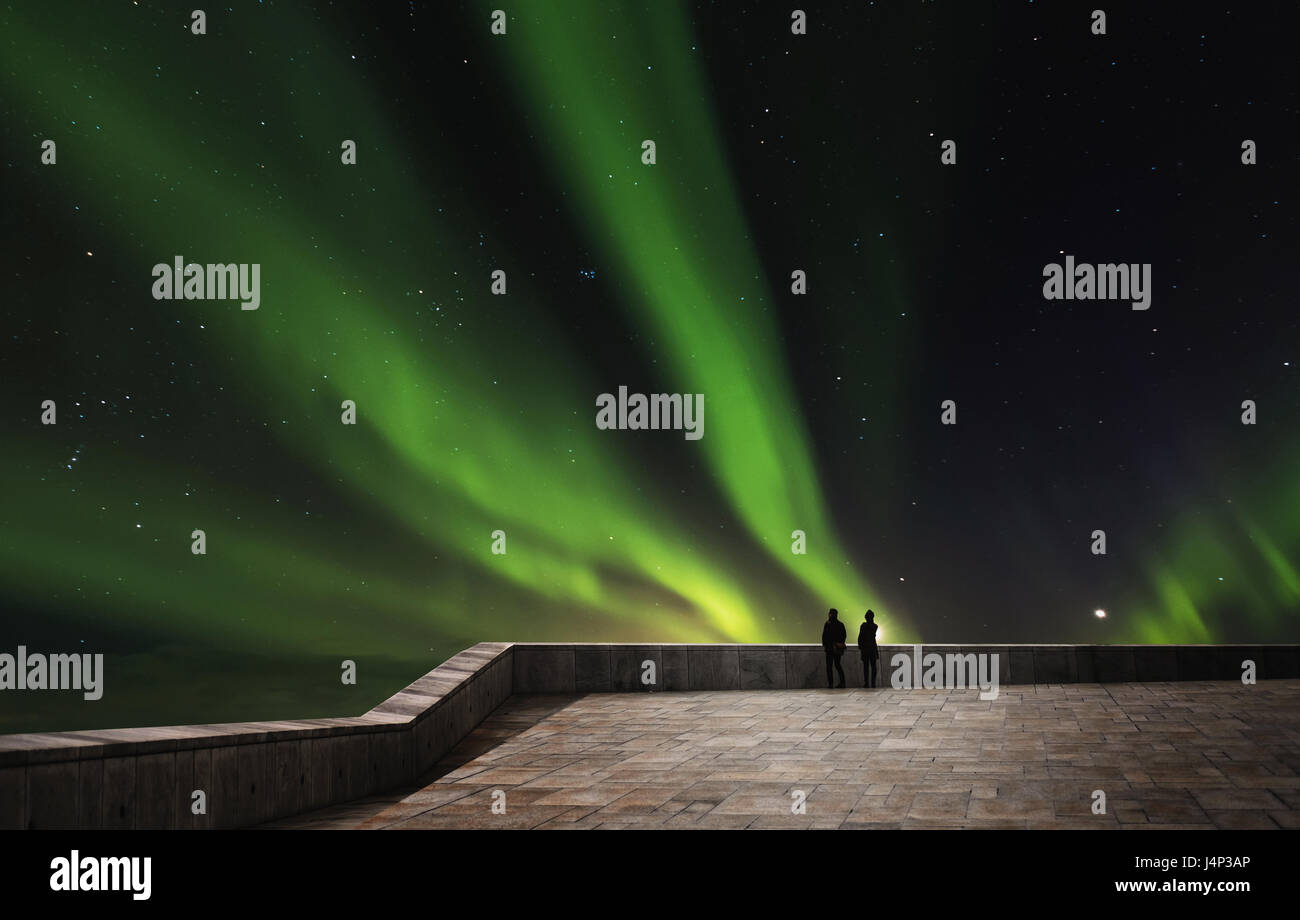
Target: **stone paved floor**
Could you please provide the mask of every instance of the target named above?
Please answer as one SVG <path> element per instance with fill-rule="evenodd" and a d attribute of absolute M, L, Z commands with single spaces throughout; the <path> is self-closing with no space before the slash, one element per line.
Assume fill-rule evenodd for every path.
<path fill-rule="evenodd" d="M 1280 680 L 1247 687 L 1231 682 L 1012 686 L 995 701 L 980 701 L 977 691 L 809 690 L 512 697 L 448 755 L 422 786 L 278 821 L 269 827 L 332 828 L 1233 828 L 1300 827 L 1300 680 Z M 1106 794 L 1106 815 L 1091 814 L 1092 793 L 1099 788 Z M 492 814 L 492 790 L 506 793 L 506 815 Z M 806 794 L 806 814 L 792 814 L 795 789 Z"/>

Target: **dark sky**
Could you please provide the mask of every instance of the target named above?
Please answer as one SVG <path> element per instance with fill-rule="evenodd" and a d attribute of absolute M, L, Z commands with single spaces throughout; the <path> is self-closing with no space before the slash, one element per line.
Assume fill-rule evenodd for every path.
<path fill-rule="evenodd" d="M 91 719 L 178 718 L 222 704 L 225 717 L 328 714 L 349 703 L 336 683 L 340 658 L 364 661 L 366 706 L 460 648 L 479 640 L 814 641 L 826 606 L 878 612 L 885 642 L 1293 642 L 1300 599 L 1296 279 L 1300 137 L 1293 28 L 1273 10 L 1173 3 L 1107 7 L 1106 35 L 1092 35 L 1091 4 L 817 3 L 795 37 L 788 4 L 558 3 L 509 9 L 505 36 L 490 33 L 491 4 L 237 4 L 209 11 L 207 35 L 192 35 L 188 13 L 143 3 L 106 15 L 98 4 L 4 11 L 2 74 L 6 400 L 0 645 L 108 650 L 124 677 Z M 595 397 L 623 384 L 633 391 L 705 394 L 705 436 L 595 429 Z M 175 257 L 261 265 L 261 306 L 151 298 L 152 267 Z M 1043 267 L 1069 254 L 1078 262 L 1151 264 L 1152 302 L 1043 299 Z M 50 722 L 91 718 L 70 704 L 47 703 Z M 340 425 L 341 400 L 357 401 L 358 425 Z M 489 293 L 492 270 L 508 272 L 507 296 Z M 57 401 L 58 424 L 39 424 L 43 399 Z M 808 533 L 807 557 L 789 552 L 795 528 Z M 341 140 L 357 141 L 357 165 L 341 164 Z M 191 553 L 192 529 L 206 530 L 208 554 Z M 1244 399 L 1257 401 L 1258 424 L 1240 423 Z M 956 141 L 957 164 L 940 164 L 942 140 Z M 658 142 L 655 165 L 640 162 L 643 138 Z M 43 139 L 57 141 L 57 164 L 41 164 Z M 1242 165 L 1242 140 L 1256 142 L 1258 164 Z M 807 271 L 807 294 L 790 292 L 793 270 Z M 957 403 L 957 425 L 939 424 L 946 399 Z M 1090 551 L 1095 529 L 1106 531 L 1106 556 Z M 507 533 L 508 553 L 490 552 L 497 528 Z"/>

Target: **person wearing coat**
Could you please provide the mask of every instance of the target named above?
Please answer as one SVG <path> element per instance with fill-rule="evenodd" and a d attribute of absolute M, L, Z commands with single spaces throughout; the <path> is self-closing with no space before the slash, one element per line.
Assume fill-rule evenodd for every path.
<path fill-rule="evenodd" d="M 843 688 L 845 684 L 845 677 L 841 662 L 842 655 L 846 647 L 846 629 L 843 623 L 838 620 L 838 611 L 831 607 L 822 634 L 822 643 L 825 655 L 828 687 L 835 687 L 832 678 L 832 666 L 838 673 L 839 679 L 838 688 Z"/>
<path fill-rule="evenodd" d="M 876 686 L 879 651 L 876 638 L 878 627 L 874 620 L 874 612 L 870 609 L 866 612 L 864 621 L 860 627 L 857 643 L 862 657 L 864 676 L 864 687 L 872 688 Z"/>

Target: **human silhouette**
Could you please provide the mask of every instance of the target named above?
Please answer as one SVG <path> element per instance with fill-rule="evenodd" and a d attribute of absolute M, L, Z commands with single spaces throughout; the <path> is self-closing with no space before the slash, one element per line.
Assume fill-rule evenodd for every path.
<path fill-rule="evenodd" d="M 839 679 L 838 688 L 845 688 L 845 675 L 840 661 L 846 646 L 846 629 L 843 623 L 838 620 L 838 611 L 831 607 L 822 634 L 822 643 L 825 655 L 828 688 L 834 687 L 832 676 L 832 665 L 838 673 Z"/>
<path fill-rule="evenodd" d="M 878 627 L 874 620 L 874 612 L 870 609 L 866 612 L 864 621 L 860 627 L 857 644 L 860 650 L 864 672 L 864 687 L 872 688 L 876 685 L 879 654 L 876 636 Z"/>

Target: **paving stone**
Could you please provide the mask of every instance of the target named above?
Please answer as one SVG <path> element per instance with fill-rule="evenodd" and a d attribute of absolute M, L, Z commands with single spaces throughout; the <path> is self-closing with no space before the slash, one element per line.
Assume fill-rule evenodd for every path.
<path fill-rule="evenodd" d="M 765 690 L 761 692 L 707 691 L 512 697 L 443 758 L 424 782 L 395 797 L 377 797 L 276 822 L 269 826 L 429 828 L 492 827 L 720 829 L 841 828 L 1123 828 L 1292 827 L 1300 808 L 1300 679 L 1244 685 L 1234 681 L 1004 686 L 996 700 L 980 701 L 977 690 Z M 490 814 L 490 791 L 498 787 L 507 793 L 507 816 Z M 1092 815 L 1092 791 L 1107 792 L 1107 815 Z M 794 788 L 806 792 L 805 815 L 791 814 Z"/>

